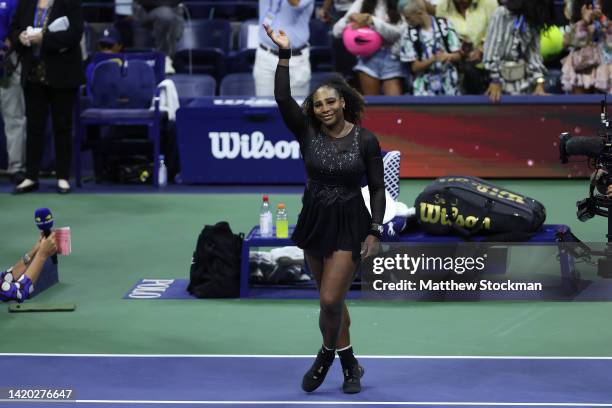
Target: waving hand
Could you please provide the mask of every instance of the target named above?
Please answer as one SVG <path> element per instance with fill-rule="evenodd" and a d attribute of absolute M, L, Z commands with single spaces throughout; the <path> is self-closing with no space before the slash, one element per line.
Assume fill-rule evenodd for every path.
<path fill-rule="evenodd" d="M 267 34 L 274 43 L 281 49 L 289 49 L 290 45 L 289 38 L 283 30 L 278 30 L 278 33 L 275 33 L 273 29 L 269 25 L 265 24 L 263 26 Z"/>

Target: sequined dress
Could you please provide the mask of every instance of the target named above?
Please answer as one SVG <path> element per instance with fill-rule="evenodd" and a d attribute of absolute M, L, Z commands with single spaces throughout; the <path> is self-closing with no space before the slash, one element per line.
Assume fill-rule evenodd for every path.
<path fill-rule="evenodd" d="M 373 133 L 357 125 L 344 137 L 334 138 L 320 131 L 311 123 L 290 94 L 288 67 L 278 66 L 275 79 L 275 97 L 284 122 L 296 137 L 299 143 L 308 178 L 302 200 L 303 205 L 292 238 L 298 247 L 311 251 L 319 256 L 325 257 L 337 250 L 353 251 L 353 258 L 358 258 L 361 246 L 367 235 L 372 223 L 382 224 L 385 201 L 383 166 L 379 143 Z M 361 184 L 365 174 L 367 175 L 373 213 L 371 218 L 361 195 Z"/>

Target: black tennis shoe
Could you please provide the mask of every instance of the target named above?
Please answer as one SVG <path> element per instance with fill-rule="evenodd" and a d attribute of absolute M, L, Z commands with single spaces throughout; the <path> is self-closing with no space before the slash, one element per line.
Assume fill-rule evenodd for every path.
<path fill-rule="evenodd" d="M 365 371 L 362 366 L 357 363 L 349 367 L 343 368 L 344 380 L 342 388 L 344 393 L 351 394 L 359 393 L 361 390 L 361 385 L 360 380 L 363 375 Z"/>
<path fill-rule="evenodd" d="M 313 364 L 305 374 L 302 381 L 302 389 L 306 392 L 312 392 L 318 388 L 323 382 L 334 360 L 335 355 L 333 350 L 325 354 L 322 348 L 318 353 L 316 358 Z M 325 355 L 330 353 L 330 356 Z"/>

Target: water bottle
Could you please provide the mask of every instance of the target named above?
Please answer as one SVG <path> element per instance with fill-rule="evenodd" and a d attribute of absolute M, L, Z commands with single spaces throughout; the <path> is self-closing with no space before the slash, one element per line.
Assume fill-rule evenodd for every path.
<path fill-rule="evenodd" d="M 260 211 L 260 235 L 263 237 L 271 237 L 273 232 L 272 223 L 272 215 L 269 204 L 269 199 L 268 195 L 264 195 Z"/>
<path fill-rule="evenodd" d="M 165 159 L 164 155 L 160 155 L 159 158 L 159 166 L 158 179 L 158 183 L 159 187 L 166 187 L 167 185 L 167 168 L 165 164 Z"/>
<path fill-rule="evenodd" d="M 276 220 L 276 238 L 288 238 L 288 219 L 286 209 L 284 203 L 279 203 L 277 207 Z"/>

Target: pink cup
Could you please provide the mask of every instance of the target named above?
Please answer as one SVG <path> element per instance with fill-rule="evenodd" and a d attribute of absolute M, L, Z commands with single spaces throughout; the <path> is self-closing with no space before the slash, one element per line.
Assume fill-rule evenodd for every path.
<path fill-rule="evenodd" d="M 63 255 L 70 255 L 71 251 L 71 234 L 70 227 L 63 227 L 54 230 L 56 239 L 56 243 L 58 250 L 58 254 Z"/>

